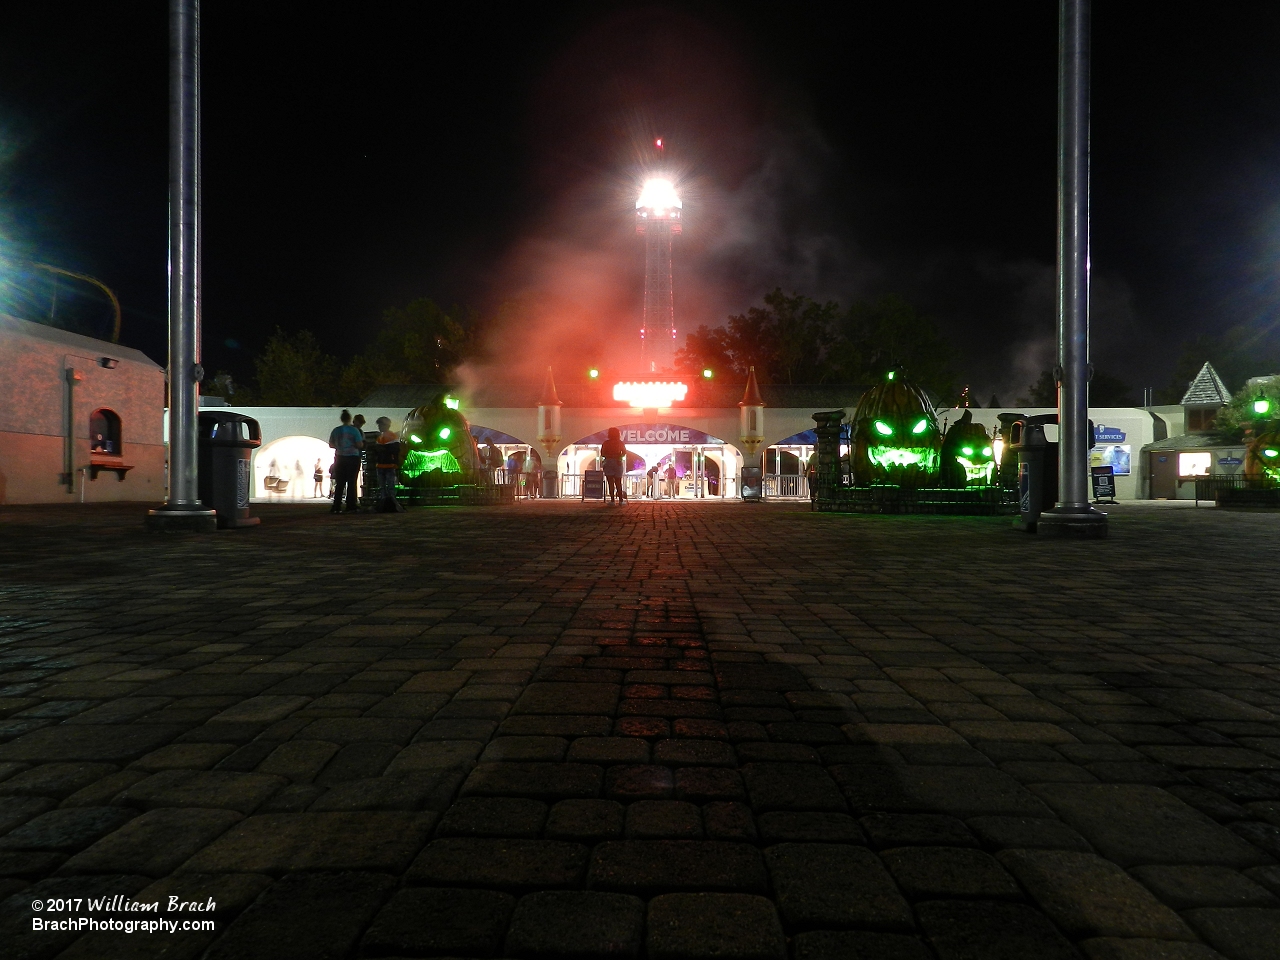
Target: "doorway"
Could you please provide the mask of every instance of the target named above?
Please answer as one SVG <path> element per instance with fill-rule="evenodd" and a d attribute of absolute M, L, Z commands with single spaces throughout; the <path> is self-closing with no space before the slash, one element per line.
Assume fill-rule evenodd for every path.
<path fill-rule="evenodd" d="M 1150 452 L 1149 457 L 1149 495 L 1151 499 L 1173 500 L 1177 498 L 1177 458 L 1174 452 Z"/>

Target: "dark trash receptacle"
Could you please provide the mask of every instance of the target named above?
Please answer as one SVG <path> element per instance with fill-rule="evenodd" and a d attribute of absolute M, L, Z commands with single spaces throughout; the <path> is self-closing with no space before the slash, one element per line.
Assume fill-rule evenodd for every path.
<path fill-rule="evenodd" d="M 559 479 L 556 470 L 544 470 L 542 474 L 542 485 L 541 496 L 547 499 L 558 498 L 559 494 Z"/>
<path fill-rule="evenodd" d="M 1045 439 L 1044 424 L 1057 422 L 1057 414 L 1022 418 L 1013 422 L 1010 429 L 1008 454 L 1016 459 L 1019 518 L 1014 524 L 1016 528 L 1035 533 L 1041 513 L 1055 506 L 1058 496 L 1058 443 Z"/>
<path fill-rule="evenodd" d="M 258 525 L 260 518 L 250 516 L 251 474 L 250 451 L 261 445 L 260 424 L 251 417 L 217 409 L 200 411 L 198 418 L 198 495 L 204 507 L 215 510 L 219 529 Z"/>
<path fill-rule="evenodd" d="M 741 476 L 741 496 L 744 501 L 761 501 L 763 497 L 762 467 L 756 466 L 743 466 Z"/>

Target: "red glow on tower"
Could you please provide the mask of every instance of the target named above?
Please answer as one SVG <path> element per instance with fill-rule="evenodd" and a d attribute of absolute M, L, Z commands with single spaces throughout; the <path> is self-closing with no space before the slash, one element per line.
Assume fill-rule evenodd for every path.
<path fill-rule="evenodd" d="M 637 232 L 646 237 L 646 265 L 644 311 L 641 333 L 641 367 L 647 373 L 665 372 L 674 365 L 677 332 L 674 321 L 674 305 L 672 275 L 672 237 L 681 233 L 682 203 L 671 180 L 659 176 L 645 181 L 640 197 L 636 204 Z"/>

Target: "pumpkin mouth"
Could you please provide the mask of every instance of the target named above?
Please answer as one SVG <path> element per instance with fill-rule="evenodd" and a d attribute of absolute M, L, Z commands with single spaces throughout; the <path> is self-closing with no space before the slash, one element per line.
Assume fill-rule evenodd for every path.
<path fill-rule="evenodd" d="M 965 470 L 967 482 L 984 481 L 989 484 L 995 465 L 993 461 L 975 463 L 962 456 L 955 456 L 957 461 Z"/>
<path fill-rule="evenodd" d="M 879 445 L 868 448 L 867 454 L 870 461 L 880 467 L 900 467 L 921 466 L 930 471 L 936 470 L 938 454 L 930 447 L 895 447 Z"/>
<path fill-rule="evenodd" d="M 413 478 L 435 469 L 439 469 L 444 473 L 461 473 L 461 468 L 457 460 L 448 450 L 441 450 L 423 451 L 412 450 L 407 453 L 401 469 L 406 477 Z"/>

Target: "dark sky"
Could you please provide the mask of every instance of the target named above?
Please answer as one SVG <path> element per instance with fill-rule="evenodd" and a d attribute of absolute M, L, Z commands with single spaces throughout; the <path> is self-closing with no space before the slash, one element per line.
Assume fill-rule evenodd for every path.
<path fill-rule="evenodd" d="M 517 297 L 528 319 L 498 333 L 501 354 L 522 359 L 590 342 L 592 350 L 628 349 L 639 320 L 642 252 L 630 219 L 649 140 L 663 135 L 686 202 L 686 233 L 677 249 L 677 322 L 685 330 L 744 309 L 774 286 L 839 301 L 897 291 L 930 312 L 961 352 L 959 368 L 978 396 L 1012 393 L 1033 379 L 1052 351 L 1056 179 L 1056 3 L 513 3 L 313 5 L 221 2 L 204 8 L 205 366 L 245 373 L 272 328 L 311 329 L 333 353 L 358 350 L 384 308 L 420 296 L 489 312 Z M 1133 385 L 1164 385 L 1184 339 L 1244 322 L 1275 331 L 1280 289 L 1280 4 L 1097 3 L 1094 22 L 1094 361 Z M 118 290 L 125 307 L 123 340 L 162 361 L 166 353 L 167 4 L 148 0 L 127 4 L 43 3 L 8 12 L 0 38 L 0 242 L 7 251 L 95 274 Z"/>

